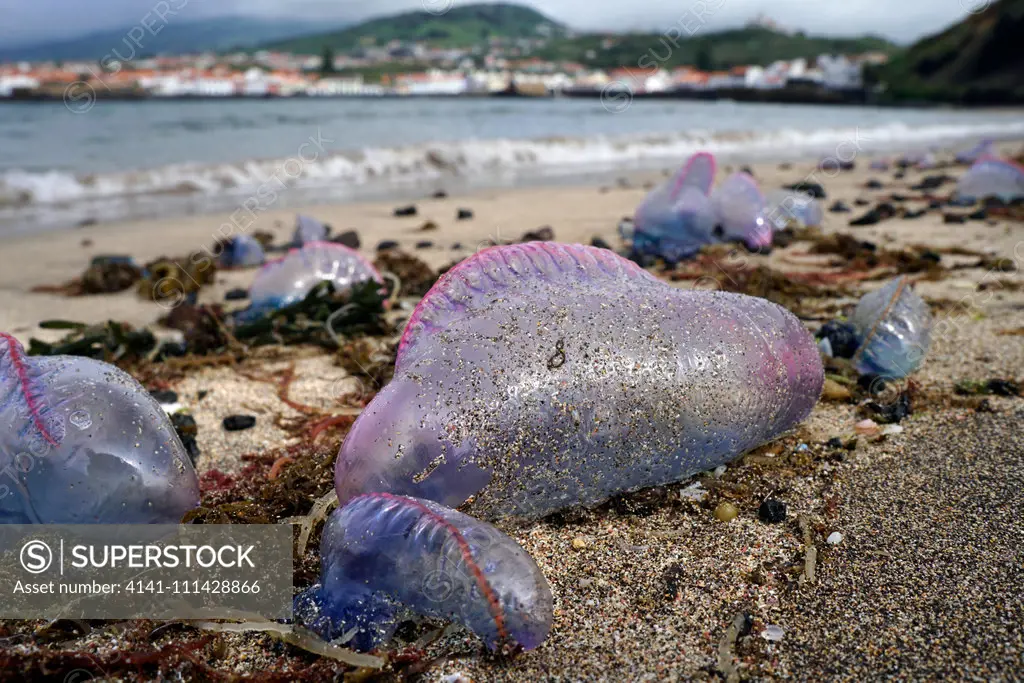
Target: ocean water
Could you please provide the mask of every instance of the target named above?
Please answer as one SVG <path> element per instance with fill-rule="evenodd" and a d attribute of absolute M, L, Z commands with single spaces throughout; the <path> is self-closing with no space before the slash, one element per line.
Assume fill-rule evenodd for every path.
<path fill-rule="evenodd" d="M 558 183 L 613 177 L 629 170 L 675 168 L 696 150 L 709 150 L 729 160 L 785 159 L 820 155 L 845 160 L 864 154 L 896 154 L 949 145 L 970 144 L 983 137 L 1003 139 L 1024 137 L 1024 120 L 1019 111 L 847 107 L 677 101 L 612 102 L 608 108 L 597 99 L 329 99 L 103 102 L 77 114 L 60 103 L 0 103 L 0 235 L 70 227 L 85 222 L 168 216 L 233 209 L 240 206 L 263 209 L 371 198 L 414 197 L 431 190 Z"/>

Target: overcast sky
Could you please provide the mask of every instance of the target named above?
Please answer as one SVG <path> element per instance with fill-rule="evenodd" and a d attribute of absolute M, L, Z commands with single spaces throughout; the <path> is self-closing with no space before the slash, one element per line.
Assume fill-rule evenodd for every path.
<path fill-rule="evenodd" d="M 872 32 L 903 43 L 946 27 L 990 0 L 537 0 L 528 4 L 573 28 L 584 30 L 665 30 L 681 21 L 693 7 L 705 7 L 707 30 L 736 26 L 762 12 L 784 25 L 818 34 L 847 35 Z M 343 22 L 423 7 L 424 2 L 435 8 L 452 0 L 38 0 L 6 0 L 0 15 L 0 45 L 9 46 L 51 38 L 75 36 L 94 30 L 136 25 L 161 1 L 178 10 L 175 17 L 190 20 L 206 17 L 240 15 L 281 16 Z M 455 4 L 469 4 L 460 0 Z"/>

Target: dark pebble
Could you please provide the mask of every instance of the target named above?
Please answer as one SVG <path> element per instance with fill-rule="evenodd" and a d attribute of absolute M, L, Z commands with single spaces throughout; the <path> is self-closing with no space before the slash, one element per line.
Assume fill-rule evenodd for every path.
<path fill-rule="evenodd" d="M 349 230 L 339 235 L 332 239 L 333 242 L 338 243 L 353 249 L 357 249 L 362 245 L 358 233 L 354 230 Z"/>
<path fill-rule="evenodd" d="M 931 200 L 928 205 L 928 208 L 932 210 L 937 210 L 942 208 L 943 204 L 940 200 Z"/>
<path fill-rule="evenodd" d="M 840 170 L 845 171 L 851 171 L 855 170 L 856 166 L 855 162 L 851 160 L 845 161 L 839 159 L 839 166 Z"/>
<path fill-rule="evenodd" d="M 954 178 L 948 175 L 943 174 L 941 175 L 932 175 L 926 176 L 918 183 L 912 186 L 911 189 L 917 191 L 926 191 L 938 188 L 948 182 L 955 180 Z"/>
<path fill-rule="evenodd" d="M 193 465 L 195 465 L 200 455 L 200 451 L 195 436 L 180 436 L 181 442 Z"/>
<path fill-rule="evenodd" d="M 988 217 L 987 212 L 987 208 L 983 207 L 968 215 L 967 218 L 970 220 L 986 220 Z"/>
<path fill-rule="evenodd" d="M 904 171 L 900 170 L 896 172 L 893 174 L 894 179 L 903 179 L 906 175 Z"/>
<path fill-rule="evenodd" d="M 832 437 L 825 444 L 827 448 L 834 449 L 839 449 L 843 447 L 843 443 L 841 437 Z"/>
<path fill-rule="evenodd" d="M 200 401 L 204 399 L 204 398 L 210 394 L 209 390 L 199 390 L 197 393 L 197 400 Z"/>
<path fill-rule="evenodd" d="M 740 170 L 745 173 L 752 177 L 756 177 L 755 174 L 752 169 L 748 166 L 743 166 Z"/>
<path fill-rule="evenodd" d="M 898 193 L 894 193 L 890 195 L 890 200 L 896 202 L 903 202 L 909 199 L 907 196 Z"/>
<path fill-rule="evenodd" d="M 947 224 L 962 224 L 967 222 L 967 216 L 959 214 L 943 214 L 943 222 Z"/>
<path fill-rule="evenodd" d="M 591 246 L 610 250 L 612 249 L 611 245 L 601 238 L 596 236 L 591 238 Z"/>
<path fill-rule="evenodd" d="M 458 220 L 464 220 L 473 219 L 474 215 L 472 210 L 463 208 L 459 208 L 457 211 L 456 218 Z"/>
<path fill-rule="evenodd" d="M 858 198 L 854 200 L 854 204 L 857 206 L 865 206 L 871 203 L 870 202 L 870 201 L 866 199 L 862 198 Z"/>
<path fill-rule="evenodd" d="M 826 193 L 822 185 L 812 182 L 802 181 L 783 187 L 786 189 L 807 193 L 817 199 L 822 199 L 826 197 Z"/>
<path fill-rule="evenodd" d="M 149 392 L 160 404 L 172 404 L 178 402 L 178 396 L 175 391 L 165 390 L 157 390 Z"/>
<path fill-rule="evenodd" d="M 902 219 L 907 220 L 915 219 L 921 217 L 927 213 L 927 209 L 920 209 L 915 211 L 905 211 L 902 215 Z"/>
<path fill-rule="evenodd" d="M 431 195 L 433 199 L 444 199 L 448 197 L 448 193 L 444 190 L 437 190 Z"/>
<path fill-rule="evenodd" d="M 235 289 L 228 290 L 225 294 L 225 300 L 231 301 L 238 300 L 244 300 L 248 298 L 248 291 L 243 288 L 233 288 Z"/>
<path fill-rule="evenodd" d="M 424 240 L 422 241 L 418 241 L 415 245 L 415 249 L 425 249 L 433 247 L 434 243 L 428 240 Z"/>
<path fill-rule="evenodd" d="M 850 226 L 862 226 L 873 225 L 878 223 L 886 218 L 877 208 L 875 208 L 856 218 L 851 220 L 849 223 Z"/>
<path fill-rule="evenodd" d="M 879 423 L 886 424 L 893 424 L 898 423 L 912 412 L 909 395 L 905 392 L 901 392 L 895 400 L 882 404 L 872 401 L 866 405 L 867 411 L 872 414 L 872 419 Z"/>
<path fill-rule="evenodd" d="M 883 183 L 875 179 L 869 179 L 865 184 L 866 189 L 875 189 L 873 190 L 881 189 L 885 186 Z"/>
<path fill-rule="evenodd" d="M 831 346 L 834 357 L 843 358 L 851 358 L 859 346 L 859 341 L 856 329 L 852 324 L 838 321 L 828 321 L 816 332 L 816 339 L 827 338 Z"/>
<path fill-rule="evenodd" d="M 549 226 L 544 226 L 533 231 L 524 233 L 521 239 L 522 242 L 537 241 L 551 241 L 555 239 L 555 235 L 553 229 Z"/>
<path fill-rule="evenodd" d="M 829 211 L 835 213 L 843 213 L 850 212 L 851 208 L 845 203 L 839 200 L 837 200 L 829 207 Z"/>
<path fill-rule="evenodd" d="M 395 217 L 399 217 L 416 216 L 418 212 L 416 205 L 409 205 L 407 206 L 399 207 L 395 208 L 393 213 Z"/>
<path fill-rule="evenodd" d="M 986 382 L 986 388 L 987 392 L 995 395 L 1007 397 L 1020 396 L 1020 386 L 1015 382 L 1010 380 L 996 379 L 991 379 Z"/>
<path fill-rule="evenodd" d="M 194 418 L 189 414 L 181 412 L 177 412 L 169 416 L 172 425 L 179 436 L 190 436 L 194 437 L 197 433 L 197 424 Z"/>
<path fill-rule="evenodd" d="M 761 521 L 772 524 L 785 521 L 787 514 L 786 504 L 781 501 L 774 499 L 767 499 L 763 501 L 758 510 L 758 516 Z"/>
<path fill-rule="evenodd" d="M 183 342 L 166 342 L 159 348 L 157 358 L 180 357 L 185 356 L 188 352 L 187 345 Z"/>
<path fill-rule="evenodd" d="M 377 247 L 377 251 L 383 251 L 391 249 L 395 249 L 399 247 L 399 243 L 393 240 L 385 240 L 378 243 Z"/>
<path fill-rule="evenodd" d="M 223 423 L 224 428 L 228 431 L 239 431 L 251 428 L 256 424 L 256 417 L 249 415 L 233 415 L 224 418 Z"/>
<path fill-rule="evenodd" d="M 453 250 L 459 250 L 463 249 L 463 245 L 461 243 L 457 242 L 451 246 L 452 251 Z"/>

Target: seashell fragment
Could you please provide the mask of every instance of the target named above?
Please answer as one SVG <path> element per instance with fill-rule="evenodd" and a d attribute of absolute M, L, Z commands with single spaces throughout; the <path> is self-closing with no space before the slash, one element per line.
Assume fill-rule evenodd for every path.
<path fill-rule="evenodd" d="M 677 174 L 648 194 L 635 212 L 632 238 L 634 251 L 639 254 L 660 257 L 672 264 L 694 254 L 704 245 L 714 242 L 715 213 L 708 196 L 715 174 L 715 161 L 712 155 L 704 152 L 693 155 Z"/>
<path fill-rule="evenodd" d="M 994 197 L 1008 203 L 1020 198 L 1024 198 L 1024 168 L 1014 162 L 991 156 L 985 156 L 978 159 L 958 181 L 956 192 L 957 198 L 977 201 L 990 197 Z"/>
<path fill-rule="evenodd" d="M 723 292 L 685 291 L 668 286 L 634 264 L 605 249 L 553 243 L 530 243 L 487 248 L 446 273 L 422 300 L 409 320 L 398 351 L 394 378 L 360 415 L 339 452 L 334 481 L 341 503 L 361 493 L 379 491 L 422 497 L 455 507 L 474 497 L 465 510 L 479 517 L 537 516 L 575 505 L 594 505 L 617 493 L 672 482 L 722 464 L 797 424 L 810 412 L 821 391 L 824 375 L 818 350 L 810 334 L 790 312 L 763 299 Z"/>
<path fill-rule="evenodd" d="M 552 596 L 547 582 L 532 558 L 515 541 L 490 525 L 431 501 L 376 492 L 356 497 L 332 514 L 325 526 L 321 543 L 321 581 L 295 599 L 296 618 L 329 640 L 347 636 L 356 649 L 369 650 L 388 640 L 396 629 L 398 609 L 405 607 L 421 615 L 451 619 L 467 626 L 493 651 L 506 644 L 531 650 L 541 644 L 549 632 L 553 616 Z"/>
<path fill-rule="evenodd" d="M 872 373 L 885 377 L 896 378 L 904 377 L 917 370 L 928 351 L 932 319 L 928 306 L 913 290 L 907 277 L 903 276 L 889 281 L 879 289 L 862 296 L 850 320 L 862 340 L 852 360 L 858 371 L 865 374 Z"/>
<path fill-rule="evenodd" d="M 301 300 L 321 281 L 331 281 L 337 291 L 346 289 L 357 283 L 369 280 L 384 281 L 374 266 L 357 252 L 343 245 L 329 242 L 311 242 L 298 249 L 291 249 L 286 256 L 266 264 L 257 274 L 250 288 L 251 308 L 246 311 L 246 317 L 252 317 L 265 311 L 278 309 Z"/>
<path fill-rule="evenodd" d="M 0 523 L 34 524 L 135 523 L 178 523 L 185 513 L 199 504 L 199 488 L 195 470 L 160 404 L 131 377 L 112 365 L 91 359 L 72 356 L 27 357 L 18 340 L 0 332 Z"/>

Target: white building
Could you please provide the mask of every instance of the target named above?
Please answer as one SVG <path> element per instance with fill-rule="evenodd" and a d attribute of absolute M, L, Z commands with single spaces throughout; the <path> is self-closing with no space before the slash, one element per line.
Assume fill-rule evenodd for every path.
<path fill-rule="evenodd" d="M 22 74 L 8 74 L 6 75 L 0 75 L 0 97 L 11 97 L 16 89 L 36 89 L 41 85 L 38 79 Z"/>

